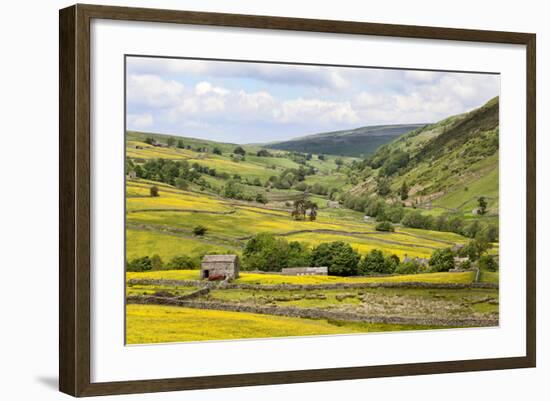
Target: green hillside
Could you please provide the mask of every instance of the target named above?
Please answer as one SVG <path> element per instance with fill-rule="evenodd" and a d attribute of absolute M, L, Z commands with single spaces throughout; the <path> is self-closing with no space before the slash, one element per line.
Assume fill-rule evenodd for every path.
<path fill-rule="evenodd" d="M 383 197 L 389 202 L 402 202 L 407 206 L 427 210 L 436 215 L 445 212 L 461 212 L 470 217 L 478 205 L 479 198 L 483 197 L 488 204 L 485 217 L 498 215 L 499 177 L 498 173 L 499 127 L 499 100 L 497 96 L 481 107 L 470 112 L 448 118 L 440 122 L 413 131 L 381 147 L 370 157 L 356 166 L 363 178 L 362 182 L 350 191 L 354 194 L 376 194 Z"/>
<path fill-rule="evenodd" d="M 328 154 L 361 157 L 365 157 L 369 156 L 373 153 L 381 146 L 406 133 L 424 126 L 426 124 L 403 124 L 397 125 L 366 126 L 351 130 L 346 130 L 330 132 L 296 138 L 288 141 L 279 142 L 265 145 L 267 148 L 318 154 Z"/>

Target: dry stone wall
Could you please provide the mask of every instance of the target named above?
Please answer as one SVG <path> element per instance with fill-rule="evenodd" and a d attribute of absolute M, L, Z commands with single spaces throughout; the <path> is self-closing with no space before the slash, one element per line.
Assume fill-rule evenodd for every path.
<path fill-rule="evenodd" d="M 236 303 L 229 303 L 195 300 L 176 298 L 145 296 L 128 296 L 127 302 L 133 304 L 151 304 L 168 305 L 209 310 L 215 310 L 264 314 L 291 317 L 317 319 L 326 319 L 338 321 L 344 321 L 385 324 L 411 325 L 430 326 L 453 327 L 489 327 L 498 325 L 498 320 L 492 319 L 474 319 L 470 318 L 450 319 L 445 319 L 428 317 L 424 318 L 414 318 L 395 316 L 370 316 L 356 313 L 340 311 L 334 311 L 312 308 L 283 307 L 264 305 L 256 305 Z"/>
<path fill-rule="evenodd" d="M 392 282 L 370 283 L 342 283 L 320 284 L 278 284 L 270 285 L 224 282 L 219 285 L 226 289 L 232 289 L 277 291 L 286 290 L 298 290 L 302 291 L 313 290 L 354 289 L 371 288 L 402 288 L 425 289 L 466 289 L 470 288 L 491 289 L 497 289 L 500 287 L 495 283 L 484 283 L 476 282 L 468 284 L 456 283 L 437 283 L 415 282 Z M 201 287 L 205 285 L 204 281 L 166 280 L 133 279 L 128 281 L 128 284 L 135 285 L 151 285 L 174 286 L 194 286 Z"/>

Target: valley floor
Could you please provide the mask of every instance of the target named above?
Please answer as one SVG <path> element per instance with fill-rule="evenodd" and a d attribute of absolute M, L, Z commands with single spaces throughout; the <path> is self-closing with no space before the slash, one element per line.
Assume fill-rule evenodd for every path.
<path fill-rule="evenodd" d="M 232 283 L 224 284 L 201 281 L 197 270 L 178 270 L 140 273 L 128 273 L 127 279 L 127 343 L 132 344 L 297 336 L 362 333 L 371 332 L 497 326 L 499 312 L 498 285 L 494 283 L 474 283 L 475 273 L 437 273 L 380 277 L 345 278 L 326 276 L 285 276 L 273 274 L 244 273 Z"/>

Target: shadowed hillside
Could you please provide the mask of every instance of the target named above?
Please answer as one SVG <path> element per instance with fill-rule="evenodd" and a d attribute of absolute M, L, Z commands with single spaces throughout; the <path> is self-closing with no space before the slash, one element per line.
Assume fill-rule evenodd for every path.
<path fill-rule="evenodd" d="M 267 148 L 311 153 L 318 154 L 329 154 L 361 157 L 366 157 L 372 154 L 381 146 L 393 140 L 403 134 L 424 126 L 426 124 L 402 124 L 400 125 L 368 126 L 355 129 L 330 132 L 301 137 L 287 141 L 263 145 Z"/>

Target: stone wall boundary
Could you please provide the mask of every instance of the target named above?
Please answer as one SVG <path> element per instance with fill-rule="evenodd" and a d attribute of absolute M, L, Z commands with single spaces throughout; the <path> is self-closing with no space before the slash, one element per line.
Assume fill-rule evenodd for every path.
<path fill-rule="evenodd" d="M 260 290 L 269 291 L 276 291 L 297 290 L 304 291 L 311 290 L 316 291 L 320 290 L 349 289 L 388 288 L 419 289 L 497 289 L 500 287 L 497 283 L 487 283 L 475 282 L 466 284 L 462 283 L 437 283 L 415 282 L 396 282 L 364 283 L 340 283 L 318 284 L 271 284 L 271 285 L 224 282 L 222 286 L 225 289 Z M 205 285 L 204 281 L 172 280 L 130 279 L 127 284 L 134 285 L 152 285 L 175 286 L 192 286 L 201 287 Z"/>
<path fill-rule="evenodd" d="M 451 319 L 446 319 L 427 317 L 418 318 L 414 317 L 388 316 L 372 316 L 349 312 L 327 310 L 312 308 L 282 307 L 277 306 L 255 305 L 236 303 L 229 303 L 172 298 L 165 297 L 143 296 L 129 296 L 126 303 L 133 304 L 152 304 L 184 307 L 197 309 L 242 312 L 300 318 L 319 319 L 325 319 L 339 321 L 358 322 L 380 324 L 413 325 L 426 326 L 453 327 L 487 327 L 498 326 L 498 319 L 475 319 L 471 318 Z"/>

